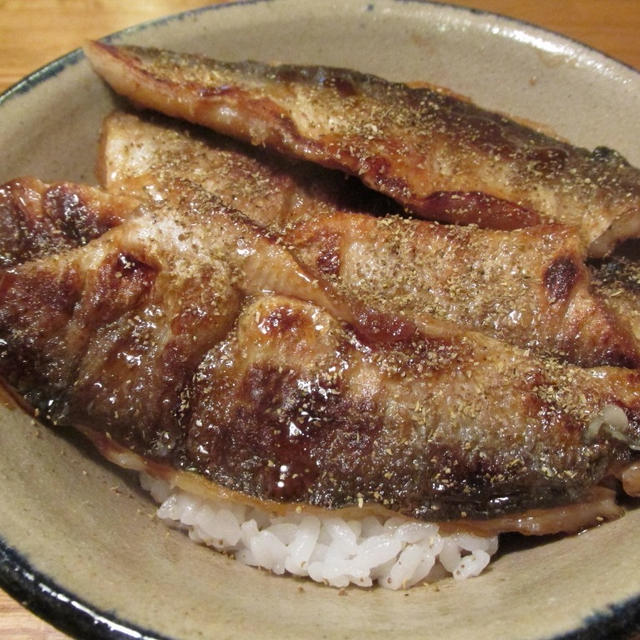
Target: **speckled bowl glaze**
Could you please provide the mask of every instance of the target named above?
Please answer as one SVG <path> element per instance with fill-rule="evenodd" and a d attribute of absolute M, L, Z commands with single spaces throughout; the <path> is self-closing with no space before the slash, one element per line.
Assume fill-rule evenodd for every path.
<path fill-rule="evenodd" d="M 603 638 L 631 636 L 640 623 L 640 549 L 634 534 L 640 523 L 640 509 L 630 508 L 624 518 L 576 536 L 525 542 L 502 554 L 481 577 L 456 584 L 452 579 L 405 593 L 351 589 L 342 595 L 336 590 L 251 569 L 199 546 L 153 519 L 154 506 L 139 489 L 135 478 L 102 461 L 91 448 L 69 431 L 44 428 L 7 402 L 0 409 L 0 585 L 67 633 L 86 638 L 166 638 L 179 639 L 247 637 L 270 638 L 489 638 Z M 222 59 L 254 59 L 347 66 L 398 80 L 425 80 L 452 88 L 482 105 L 545 124 L 569 140 L 585 146 L 609 145 L 640 165 L 640 74 L 579 44 L 531 26 L 489 14 L 415 0 L 256 0 L 186 13 L 121 32 L 113 40 L 206 53 Z M 0 98 L 0 181 L 28 173 L 46 180 L 66 179 L 92 182 L 99 122 L 118 102 L 76 51 L 23 80 Z"/>

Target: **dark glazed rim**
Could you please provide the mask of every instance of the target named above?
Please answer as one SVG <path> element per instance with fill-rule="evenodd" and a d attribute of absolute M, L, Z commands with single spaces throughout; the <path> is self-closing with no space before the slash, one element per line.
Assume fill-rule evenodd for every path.
<path fill-rule="evenodd" d="M 101 610 L 59 586 L 51 577 L 38 571 L 29 561 L 0 536 L 0 587 L 29 610 L 65 633 L 82 640 L 173 640 L 122 620 L 112 611 Z M 582 626 L 565 634 L 554 636 L 548 640 L 608 640 L 612 638 L 637 638 L 640 633 L 640 594 L 625 601 L 607 606 L 604 610 L 595 612 L 584 620 Z M 494 18 L 516 26 L 521 25 L 547 38 L 551 35 L 584 51 L 593 52 L 636 74 L 637 70 L 622 61 L 616 60 L 599 50 L 562 34 L 519 19 L 483 10 L 428 0 L 392 0 L 399 4 L 423 4 L 463 13 Z M 84 59 L 81 49 L 76 49 L 33 72 L 0 94 L 0 107 L 15 96 L 26 93 L 36 86 L 50 79 Z M 186 19 L 201 13 L 245 5 L 263 4 L 275 0 L 237 0 L 228 4 L 207 6 L 144 22 L 111 34 L 102 39 L 108 42 L 155 26 Z M 362 1 L 364 11 L 375 11 L 376 0 Z"/>
<path fill-rule="evenodd" d="M 34 613 L 64 632 L 84 640 L 172 640 L 165 636 L 158 635 L 126 622 L 120 621 L 114 613 L 100 610 L 57 585 L 54 580 L 32 567 L 25 557 L 10 547 L 0 537 L 0 586 L 17 601 Z"/>

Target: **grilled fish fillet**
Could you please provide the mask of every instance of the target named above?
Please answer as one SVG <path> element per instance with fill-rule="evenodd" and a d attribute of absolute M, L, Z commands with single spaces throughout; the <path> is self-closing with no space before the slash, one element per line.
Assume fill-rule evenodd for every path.
<path fill-rule="evenodd" d="M 635 336 L 640 340 L 640 264 L 637 257 L 637 246 L 634 256 L 618 253 L 608 258 L 590 266 L 592 280 L 595 291 L 608 301 L 608 305 L 615 310 L 619 317 L 624 317 L 629 324 Z"/>
<path fill-rule="evenodd" d="M 618 367 L 586 369 L 535 358 L 517 348 L 424 315 L 410 320 L 347 303 L 329 288 L 313 280 L 286 249 L 241 215 L 193 186 L 181 181 L 154 208 L 148 205 L 84 245 L 34 259 L 0 270 L 0 373 L 28 404 L 52 423 L 71 425 L 159 465 L 199 474 L 225 488 L 255 499 L 336 508 L 370 503 L 424 520 L 485 518 L 594 499 L 592 489 L 611 474 L 618 475 L 635 462 L 640 441 L 640 373 Z"/>
<path fill-rule="evenodd" d="M 117 111 L 105 118 L 101 131 L 96 170 L 99 182 L 105 189 L 122 194 L 134 193 L 146 197 L 159 197 L 158 187 L 177 178 L 193 181 L 220 198 L 228 206 L 241 211 L 262 226 L 277 231 L 296 221 L 307 218 L 321 218 L 337 211 L 344 211 L 377 215 L 401 212 L 392 200 L 363 187 L 360 182 L 337 171 L 325 170 L 310 163 L 293 161 L 214 133 L 203 128 L 190 126 L 168 118 L 140 118 L 133 114 Z"/>
<path fill-rule="evenodd" d="M 598 148 L 592 152 L 553 138 L 447 93 L 425 88 L 413 88 L 349 70 L 321 67 L 271 66 L 255 62 L 225 63 L 198 56 L 131 46 L 116 46 L 93 42 L 84 48 L 96 71 L 118 92 L 140 105 L 213 128 L 222 133 L 359 176 L 366 185 L 388 195 L 419 216 L 449 222 L 477 224 L 498 229 L 511 229 L 544 222 L 556 222 L 577 227 L 591 257 L 605 256 L 621 239 L 637 236 L 640 230 L 640 172 L 610 149 Z"/>
<path fill-rule="evenodd" d="M 97 172 L 104 187 L 116 193 L 138 193 L 142 197 L 162 197 L 163 185 L 177 178 L 191 179 L 275 233 L 317 279 L 330 280 L 346 299 L 397 314 L 428 313 L 519 346 L 585 366 L 607 365 L 638 367 L 640 362 L 639 336 L 634 336 L 625 322 L 592 293 L 580 241 L 573 230 L 561 225 L 539 225 L 521 230 L 501 231 L 438 224 L 394 216 L 376 217 L 357 212 L 372 209 L 372 199 L 360 190 L 348 198 L 351 185 L 338 175 L 307 164 L 292 165 L 216 135 L 165 121 L 146 120 L 119 111 L 104 119 Z M 369 207 L 356 208 L 358 195 Z"/>
<path fill-rule="evenodd" d="M 82 245 L 120 223 L 137 210 L 139 203 L 135 200 L 125 197 L 111 197 L 93 188 L 80 185 L 69 186 L 63 183 L 48 185 L 35 178 L 27 177 L 12 181 L 0 186 L 0 267 L 6 267 Z"/>

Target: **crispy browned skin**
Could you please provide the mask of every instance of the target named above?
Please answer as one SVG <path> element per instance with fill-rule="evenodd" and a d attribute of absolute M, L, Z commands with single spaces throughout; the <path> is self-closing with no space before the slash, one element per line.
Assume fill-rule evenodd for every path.
<path fill-rule="evenodd" d="M 390 196 L 418 215 L 449 222 L 474 223 L 493 228 L 511 229 L 543 222 L 559 222 L 577 227 L 591 257 L 606 255 L 619 240 L 637 235 L 640 230 L 640 172 L 613 151 L 602 148 L 589 152 L 548 136 L 447 93 L 390 82 L 353 71 L 322 67 L 270 66 L 256 62 L 223 63 L 201 57 L 153 49 L 90 43 L 85 50 L 96 70 L 118 92 L 147 107 L 216 129 L 220 132 L 359 176 L 367 185 Z"/>
<path fill-rule="evenodd" d="M 590 266 L 592 280 L 595 291 L 606 300 L 609 306 L 615 310 L 618 316 L 625 319 L 635 336 L 640 340 L 640 262 L 638 258 L 638 247 L 627 253 L 618 253 L 608 258 Z"/>
<path fill-rule="evenodd" d="M 296 220 L 304 218 L 320 218 L 340 210 L 375 214 L 399 213 L 401 209 L 391 200 L 363 187 L 360 182 L 337 171 L 325 170 L 310 163 L 291 160 L 236 141 L 203 128 L 190 126 L 172 119 L 155 116 L 142 119 L 132 114 L 117 111 L 105 118 L 102 127 L 96 172 L 101 185 L 110 192 L 123 194 L 134 193 L 150 198 L 161 196 L 158 191 L 162 184 L 180 177 L 192 181 L 218 196 L 228 206 L 241 211 L 262 226 L 277 230 Z"/>
<path fill-rule="evenodd" d="M 289 252 L 240 215 L 184 182 L 167 191 L 158 209 L 142 210 L 83 246 L 0 271 L 0 372 L 48 421 L 73 425 L 110 439 L 152 461 L 195 472 L 227 488 L 261 499 L 334 508 L 371 502 L 422 519 L 482 518 L 581 501 L 595 484 L 634 461 L 633 447 L 640 439 L 640 373 L 616 368 L 584 369 L 537 359 L 505 344 L 428 317 L 406 319 L 345 303 L 338 295 L 311 279 Z M 610 426 L 593 420 L 608 408 L 615 413 Z"/>
<path fill-rule="evenodd" d="M 282 236 L 282 241 L 317 278 L 331 281 L 347 300 L 394 313 L 428 313 L 541 354 L 549 354 L 584 366 L 609 365 L 636 367 L 640 364 L 639 338 L 592 291 L 579 239 L 572 229 L 559 225 L 541 225 L 511 232 L 445 225 L 394 216 L 376 217 L 357 213 L 355 206 L 346 206 L 345 179 L 312 165 L 291 165 L 215 135 L 203 136 L 202 130 L 186 129 L 173 122 L 155 122 L 120 112 L 110 115 L 103 124 L 99 160 L 101 184 L 111 191 L 161 197 L 163 185 L 178 177 L 188 177 L 222 198 L 226 204 L 240 208 L 248 217 Z"/>
<path fill-rule="evenodd" d="M 526 535 L 545 535 L 561 533 L 575 533 L 599 524 L 606 520 L 613 520 L 624 515 L 624 509 L 616 502 L 617 490 L 603 486 L 595 486 L 584 494 L 578 502 L 547 508 L 535 508 L 486 519 L 472 519 L 467 516 L 452 520 L 438 522 L 441 531 L 457 532 L 466 531 L 479 535 L 489 536 L 507 532 L 517 532 Z M 180 470 L 141 456 L 123 447 L 104 435 L 95 431 L 83 430 L 104 457 L 117 465 L 164 479 L 169 485 L 205 499 L 214 499 L 256 506 L 273 514 L 286 514 L 291 512 L 292 505 L 278 500 L 259 498 L 231 490 L 192 471 Z M 390 517 L 397 514 L 384 504 L 363 501 L 357 505 L 343 507 L 332 512 L 346 519 L 375 515 Z M 633 474 L 634 483 L 624 485 L 629 495 L 638 495 L 638 469 L 640 461 L 624 467 L 622 475 Z M 296 503 L 294 511 L 327 515 L 326 508 L 305 503 Z"/>
<path fill-rule="evenodd" d="M 82 245 L 120 223 L 138 207 L 137 201 L 124 197 L 108 197 L 98 190 L 78 185 L 70 186 L 64 183 L 48 185 L 33 177 L 24 177 L 0 186 L 0 266 L 7 267 L 39 257 L 59 252 L 65 249 Z"/>
<path fill-rule="evenodd" d="M 561 225 L 540 225 L 522 230 L 500 231 L 438 225 L 394 217 L 382 219 L 338 213 L 319 222 L 304 222 L 286 234 L 287 242 L 294 247 L 297 257 L 318 277 L 329 279 L 346 298 L 395 313 L 428 313 L 543 355 L 551 356 L 584 366 L 611 365 L 638 368 L 638 336 L 632 333 L 624 320 L 590 289 L 590 280 L 578 239 L 573 231 Z"/>

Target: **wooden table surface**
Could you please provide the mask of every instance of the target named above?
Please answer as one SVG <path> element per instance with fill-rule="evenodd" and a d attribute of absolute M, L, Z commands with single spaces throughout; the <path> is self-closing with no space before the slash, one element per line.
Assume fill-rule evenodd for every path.
<path fill-rule="evenodd" d="M 27 74 L 53 59 L 79 46 L 87 38 L 96 38 L 142 21 L 214 3 L 195 0 L 0 0 L 0 92 Z M 508 0 L 450 0 L 450 4 L 464 5 L 515 17 L 567 35 L 592 46 L 640 70 L 640 0 Z M 61 640 L 67 637 L 34 616 L 0 590 L 0 640 Z"/>

